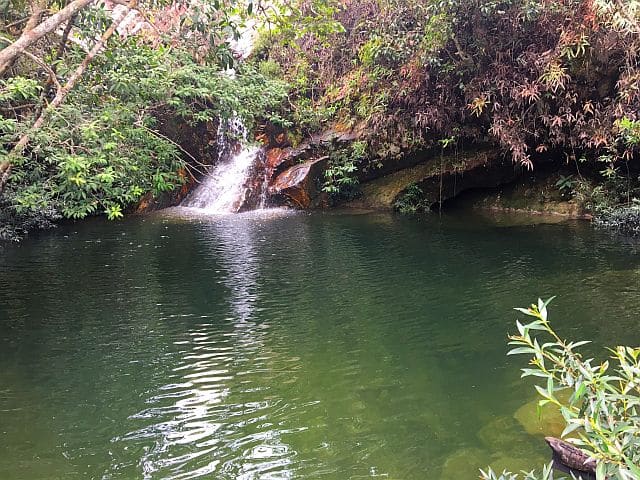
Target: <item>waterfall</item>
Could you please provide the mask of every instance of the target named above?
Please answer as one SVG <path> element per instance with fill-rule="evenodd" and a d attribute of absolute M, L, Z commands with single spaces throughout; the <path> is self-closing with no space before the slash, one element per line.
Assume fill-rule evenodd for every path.
<path fill-rule="evenodd" d="M 241 120 L 237 117 L 227 122 L 221 122 L 218 131 L 218 161 L 196 189 L 182 203 L 182 207 L 196 208 L 212 214 L 221 214 L 236 213 L 242 209 L 255 208 L 261 209 L 266 206 L 266 193 L 262 179 L 253 186 L 251 182 L 261 168 L 261 151 L 259 147 L 247 144 L 247 132 Z"/>
<path fill-rule="evenodd" d="M 181 206 L 198 209 L 204 213 L 219 214 L 235 213 L 247 209 L 265 209 L 266 205 L 268 181 L 264 167 L 262 149 L 248 144 L 246 128 L 239 117 L 235 116 L 227 121 L 220 121 L 217 136 L 218 156 L 217 161 L 212 169 L 205 177 L 200 185 L 182 202 Z M 231 48 L 241 60 L 246 59 L 252 51 L 257 33 L 255 21 L 249 21 L 236 39 L 230 39 Z M 233 78 L 236 74 L 234 69 L 230 68 L 223 73 Z"/>

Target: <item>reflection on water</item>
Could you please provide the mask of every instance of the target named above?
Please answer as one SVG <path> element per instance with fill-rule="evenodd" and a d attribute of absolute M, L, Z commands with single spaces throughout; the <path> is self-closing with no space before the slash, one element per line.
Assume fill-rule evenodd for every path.
<path fill-rule="evenodd" d="M 145 449 L 139 465 L 146 478 L 156 477 L 177 479 L 198 478 L 218 471 L 236 479 L 267 478 L 270 471 L 277 471 L 277 479 L 292 478 L 286 468 L 295 452 L 282 442 L 279 429 L 267 422 L 249 436 L 243 434 L 243 429 L 259 420 L 268 421 L 269 412 L 278 407 L 273 399 L 235 403 L 229 397 L 231 383 L 247 384 L 242 377 L 269 370 L 268 363 L 273 356 L 264 340 L 270 325 L 255 318 L 256 302 L 262 294 L 258 280 L 262 266 L 256 250 L 266 238 L 260 236 L 259 221 L 285 213 L 277 210 L 244 214 L 246 221 L 239 223 L 233 217 L 221 218 L 216 222 L 205 222 L 200 229 L 202 242 L 220 265 L 216 283 L 225 286 L 230 315 L 223 320 L 231 327 L 220 339 L 216 334 L 216 325 L 202 322 L 184 334 L 184 338 L 173 342 L 179 349 L 171 378 L 172 382 L 160 387 L 158 392 L 146 401 L 153 406 L 131 416 L 132 420 L 155 422 L 114 441 L 154 441 L 154 447 Z M 236 436 L 232 449 L 238 451 L 232 461 L 223 463 L 217 451 L 221 443 Z M 242 387 L 236 394 L 256 394 L 269 388 L 252 386 L 246 391 Z"/>
<path fill-rule="evenodd" d="M 530 469 L 547 459 L 546 445 L 536 433 L 557 427 L 531 425 L 532 388 L 519 380 L 520 359 L 505 358 L 505 337 L 516 318 L 510 307 L 527 304 L 538 296 L 559 295 L 550 313 L 559 330 L 569 337 L 596 339 L 595 348 L 620 342 L 637 342 L 637 312 L 640 307 L 640 254 L 635 243 L 625 245 L 579 224 L 499 226 L 467 219 L 405 218 L 388 215 L 308 215 L 278 210 L 211 218 L 191 209 L 177 209 L 167 215 L 111 224 L 86 222 L 4 250 L 0 260 L 0 473 L 1 479 L 244 479 L 475 478 L 478 467 Z"/>

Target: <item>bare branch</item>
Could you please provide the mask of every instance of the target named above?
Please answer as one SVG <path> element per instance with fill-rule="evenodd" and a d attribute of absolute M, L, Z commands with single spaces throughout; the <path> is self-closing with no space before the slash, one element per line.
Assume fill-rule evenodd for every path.
<path fill-rule="evenodd" d="M 10 158 L 21 154 L 29 143 L 31 134 L 42 126 L 50 113 L 63 103 L 67 96 L 82 76 L 90 63 L 102 50 L 108 41 L 115 32 L 126 16 L 126 12 L 123 13 L 114 19 L 111 25 L 103 34 L 80 64 L 69 78 L 64 86 L 57 91 L 56 95 L 50 104 L 44 109 L 31 128 L 29 132 L 23 135 L 9 154 L 9 159 L 5 160 L 0 166 L 0 172 L 2 172 L 0 179 L 0 195 L 9 176 L 11 171 L 11 163 Z M 137 0 L 131 0 L 130 5 L 132 8 L 137 4 Z"/>
<path fill-rule="evenodd" d="M 30 30 L 26 29 L 18 39 L 10 45 L 0 51 L 0 75 L 3 75 L 15 60 L 19 56 L 32 44 L 53 31 L 59 26 L 70 19 L 74 15 L 95 1 L 96 0 L 74 0 L 65 7 Z"/>

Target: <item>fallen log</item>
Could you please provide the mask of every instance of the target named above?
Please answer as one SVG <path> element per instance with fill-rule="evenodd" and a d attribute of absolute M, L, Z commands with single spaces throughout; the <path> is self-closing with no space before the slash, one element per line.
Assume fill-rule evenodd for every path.
<path fill-rule="evenodd" d="M 596 469 L 597 463 L 595 459 L 568 442 L 552 437 L 545 437 L 545 440 L 551 449 L 553 454 L 553 458 L 554 468 L 574 475 L 578 478 L 585 480 L 595 480 L 596 476 Z"/>

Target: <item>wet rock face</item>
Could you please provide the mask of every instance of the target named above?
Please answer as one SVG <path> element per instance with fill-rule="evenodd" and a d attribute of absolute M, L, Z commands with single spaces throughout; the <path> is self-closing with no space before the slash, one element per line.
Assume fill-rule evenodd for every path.
<path fill-rule="evenodd" d="M 320 184 L 327 163 L 328 157 L 323 157 L 318 159 L 308 160 L 303 163 L 290 167 L 278 175 L 271 183 L 269 187 L 269 194 L 280 198 L 292 206 L 303 209 L 316 208 L 322 203 L 322 195 Z"/>
<path fill-rule="evenodd" d="M 238 212 L 244 212 L 260 208 L 265 200 L 266 191 L 268 188 L 268 179 L 269 171 L 265 152 L 261 150 L 257 155 L 256 160 L 249 173 L 244 188 L 244 192 L 243 199 L 238 209 Z"/>
<path fill-rule="evenodd" d="M 188 164 L 197 162 L 206 166 L 210 166 L 218 157 L 218 122 L 209 121 L 207 122 L 199 122 L 194 125 L 189 124 L 176 118 L 174 114 L 164 112 L 160 112 L 156 114 L 158 121 L 158 129 L 161 134 L 165 136 L 178 145 L 184 154 L 185 160 Z"/>
<path fill-rule="evenodd" d="M 265 176 L 271 181 L 275 179 L 282 171 L 293 166 L 297 163 L 296 150 L 288 148 L 286 149 L 276 147 L 267 150 L 265 156 Z"/>
<path fill-rule="evenodd" d="M 485 149 L 444 156 L 429 154 L 418 164 L 366 182 L 361 185 L 362 196 L 351 204 L 352 206 L 364 208 L 392 209 L 397 201 L 410 186 L 417 185 L 423 193 L 425 204 L 432 205 L 456 196 L 462 191 L 472 188 L 500 185 L 514 180 L 520 173 L 509 159 L 505 159 L 497 149 Z"/>
<path fill-rule="evenodd" d="M 183 179 L 185 183 L 181 188 L 170 192 L 166 192 L 156 197 L 150 192 L 144 195 L 133 209 L 134 213 L 146 213 L 177 205 L 186 197 L 207 169 L 218 157 L 218 122 L 200 122 L 191 126 L 187 122 L 181 121 L 169 112 L 156 112 L 159 132 L 179 146 L 183 157 L 187 165 L 187 169 L 181 169 L 178 173 Z"/>
<path fill-rule="evenodd" d="M 346 132 L 330 129 L 319 134 L 312 136 L 295 148 L 290 146 L 285 134 L 281 132 L 265 132 L 259 139 L 267 145 L 265 156 L 265 175 L 266 181 L 269 185 L 268 191 L 271 204 L 285 204 L 291 207 L 304 209 L 315 208 L 326 205 L 325 195 L 323 195 L 320 186 L 323 180 L 328 158 L 325 154 L 332 149 L 346 145 L 357 139 L 359 134 L 350 131 Z"/>

